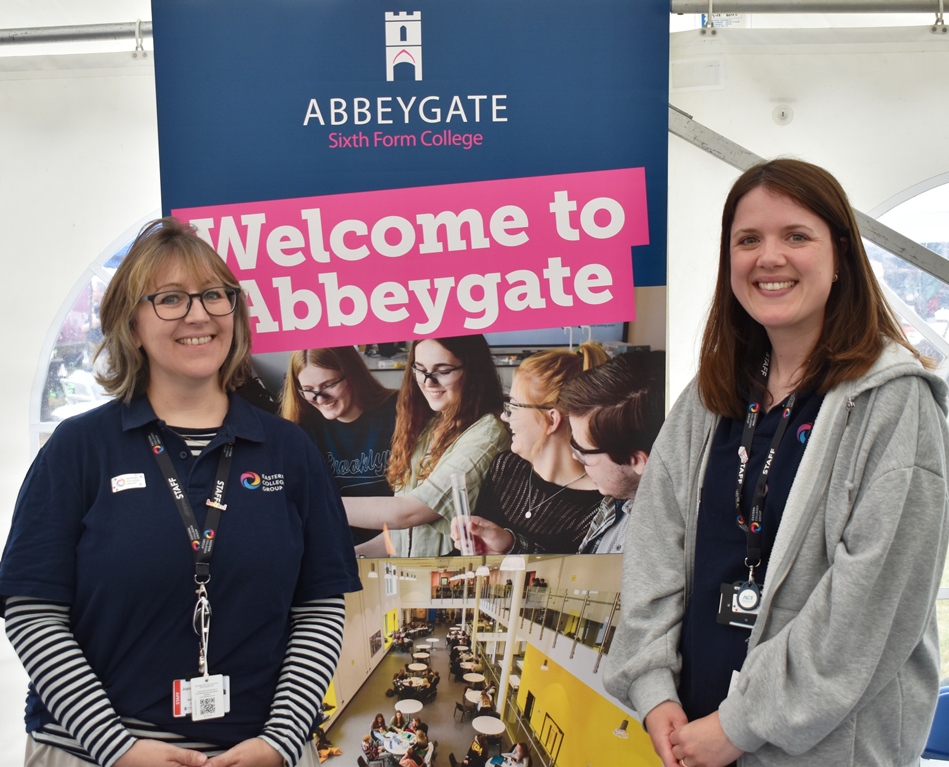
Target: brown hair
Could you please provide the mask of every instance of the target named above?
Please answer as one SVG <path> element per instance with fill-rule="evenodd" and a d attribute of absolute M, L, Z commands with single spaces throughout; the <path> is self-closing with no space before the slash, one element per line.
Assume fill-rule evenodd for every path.
<path fill-rule="evenodd" d="M 830 287 L 821 334 L 796 384 L 799 388 L 825 393 L 842 382 L 855 379 L 867 372 L 883 350 L 887 338 L 907 348 L 919 359 L 919 353 L 908 343 L 873 274 L 848 197 L 835 178 L 823 168 L 799 160 L 782 158 L 756 165 L 742 174 L 730 190 L 723 207 L 718 277 L 702 343 L 699 362 L 698 389 L 704 405 L 715 414 L 742 419 L 750 395 L 757 387 L 756 370 L 771 346 L 766 331 L 744 310 L 731 289 L 730 258 L 730 236 L 739 201 L 758 186 L 790 199 L 820 217 L 830 229 L 838 278 Z"/>
<path fill-rule="evenodd" d="M 345 378 L 352 391 L 355 403 L 364 412 L 371 411 L 396 394 L 395 390 L 385 388 L 370 372 L 358 351 L 352 346 L 294 351 L 291 356 L 281 395 L 280 414 L 283 418 L 297 423 L 301 422 L 304 413 L 308 413 L 309 409 L 319 414 L 318 408 L 313 408 L 299 393 L 299 374 L 306 366 L 310 365 L 335 371 Z"/>
<path fill-rule="evenodd" d="M 239 283 L 224 261 L 208 243 L 198 237 L 192 227 L 174 218 L 167 217 L 149 222 L 140 231 L 107 287 L 100 306 L 101 327 L 104 339 L 95 356 L 104 356 L 105 369 L 96 374 L 96 379 L 110 394 L 127 403 L 147 389 L 150 374 L 147 356 L 136 341 L 133 332 L 136 309 L 157 274 L 171 265 L 179 266 L 198 283 L 228 286 L 240 290 Z M 233 336 L 230 350 L 219 372 L 219 381 L 225 391 L 237 388 L 251 375 L 251 339 L 248 308 L 242 295 L 238 295 L 233 318 Z"/>
<path fill-rule="evenodd" d="M 437 339 L 432 339 L 458 358 L 464 367 L 461 395 L 452 407 L 433 416 L 412 369 L 415 359 L 415 351 L 419 341 L 414 341 L 408 353 L 407 365 L 399 393 L 396 424 L 387 476 L 390 485 L 396 490 L 404 487 L 411 477 L 411 457 L 420 437 L 427 427 L 431 428 L 430 449 L 416 469 L 416 475 L 420 481 L 428 475 L 451 444 L 469 427 L 486 414 L 499 414 L 502 408 L 503 396 L 500 380 L 487 342 L 481 334 Z"/>
<path fill-rule="evenodd" d="M 588 417 L 588 432 L 594 448 L 605 450 L 611 461 L 618 464 L 627 464 L 638 451 L 649 453 L 663 423 L 665 410 L 665 353 L 661 351 L 635 351 L 619 355 L 605 363 L 568 381 L 561 390 L 557 406 L 566 416 Z"/>

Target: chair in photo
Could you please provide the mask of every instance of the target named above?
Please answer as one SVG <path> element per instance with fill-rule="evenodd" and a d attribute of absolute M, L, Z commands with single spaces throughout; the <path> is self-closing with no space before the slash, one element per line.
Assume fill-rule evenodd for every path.
<path fill-rule="evenodd" d="M 450 752 L 448 757 L 449 761 L 450 767 L 458 767 L 459 763 L 457 762 L 456 758 L 453 753 L 454 752 Z"/>
<path fill-rule="evenodd" d="M 473 709 L 468 707 L 460 702 L 456 702 L 455 707 L 453 714 L 453 720 L 455 715 L 459 712 L 461 713 L 461 717 L 460 721 L 464 722 L 466 715 L 470 720 Z"/>
<path fill-rule="evenodd" d="M 423 760 L 426 767 L 431 767 L 434 763 L 437 752 L 438 740 L 432 740 L 429 747 L 426 751 Z"/>
<path fill-rule="evenodd" d="M 498 755 L 500 755 L 502 751 L 502 735 L 487 735 L 486 738 L 487 744 L 486 749 L 486 753 L 490 753 L 492 748 L 496 746 Z"/>

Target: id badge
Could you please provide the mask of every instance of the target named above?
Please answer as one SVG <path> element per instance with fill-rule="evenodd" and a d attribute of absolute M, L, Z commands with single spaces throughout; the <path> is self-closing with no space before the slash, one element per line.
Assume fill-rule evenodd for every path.
<path fill-rule="evenodd" d="M 760 592 L 756 584 L 752 581 L 721 584 L 720 601 L 717 617 L 717 623 L 749 629 L 753 628 L 760 609 Z"/>
<path fill-rule="evenodd" d="M 201 676 L 188 680 L 181 679 L 173 681 L 173 714 L 175 718 L 190 717 L 193 721 L 197 721 L 222 717 L 230 711 L 230 684 L 228 676 L 218 674 L 205 677 Z"/>

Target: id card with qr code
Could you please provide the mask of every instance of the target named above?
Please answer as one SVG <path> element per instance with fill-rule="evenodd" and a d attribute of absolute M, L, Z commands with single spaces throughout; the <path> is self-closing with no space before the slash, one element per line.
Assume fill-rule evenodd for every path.
<path fill-rule="evenodd" d="M 175 680 L 173 684 L 173 714 L 176 718 L 189 716 L 194 721 L 224 717 L 230 710 L 229 677 L 222 675 L 212 675 L 207 677 L 197 677 L 191 680 Z"/>

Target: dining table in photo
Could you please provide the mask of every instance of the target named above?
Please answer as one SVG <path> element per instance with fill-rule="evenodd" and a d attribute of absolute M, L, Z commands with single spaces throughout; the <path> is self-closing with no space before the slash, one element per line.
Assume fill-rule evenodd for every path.
<path fill-rule="evenodd" d="M 413 745 L 416 741 L 416 737 L 414 733 L 404 731 L 402 732 L 392 732 L 386 733 L 383 743 L 386 750 L 393 755 L 404 756 L 407 752 L 409 747 Z"/>
<path fill-rule="evenodd" d="M 505 732 L 505 724 L 499 719 L 492 716 L 479 716 L 472 719 L 472 725 L 476 731 L 482 734 L 490 736 L 495 736 L 500 735 Z"/>
<path fill-rule="evenodd" d="M 423 707 L 422 702 L 416 699 L 410 698 L 405 699 L 401 699 L 394 704 L 394 709 L 407 715 L 419 712 Z"/>

